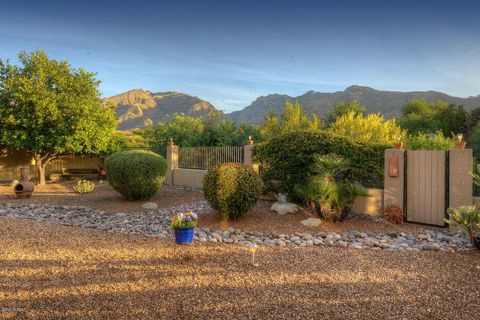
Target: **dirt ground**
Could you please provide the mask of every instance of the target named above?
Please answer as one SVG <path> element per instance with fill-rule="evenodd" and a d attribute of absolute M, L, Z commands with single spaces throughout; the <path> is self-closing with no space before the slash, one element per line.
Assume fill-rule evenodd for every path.
<path fill-rule="evenodd" d="M 478 252 L 454 253 L 432 252 L 396 252 L 319 247 L 307 248 L 259 248 L 257 255 L 258 268 L 251 265 L 251 255 L 245 247 L 231 245 L 180 246 L 168 241 L 150 237 L 104 233 L 92 230 L 0 218 L 0 318 L 11 319 L 305 319 L 477 319 L 480 312 L 480 256 Z"/>
<path fill-rule="evenodd" d="M 146 202 L 154 202 L 158 204 L 160 208 L 165 208 L 175 206 L 203 199 L 203 195 L 199 192 L 167 188 L 163 188 L 152 198 L 147 201 L 128 201 L 117 192 L 106 182 L 94 181 L 96 188 L 92 193 L 80 195 L 73 190 L 74 181 L 48 184 L 45 186 L 36 186 L 33 195 L 27 199 L 17 199 L 12 187 L 5 185 L 0 185 L 0 203 L 11 203 L 15 204 L 28 203 L 55 205 L 69 205 L 86 206 L 114 213 L 119 212 L 132 213 L 146 211 L 141 206 Z"/>

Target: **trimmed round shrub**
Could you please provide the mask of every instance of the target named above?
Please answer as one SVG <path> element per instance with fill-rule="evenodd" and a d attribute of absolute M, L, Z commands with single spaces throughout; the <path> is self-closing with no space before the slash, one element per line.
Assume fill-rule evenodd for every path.
<path fill-rule="evenodd" d="M 105 166 L 107 175 L 107 179 L 113 188 L 124 196 L 129 200 L 140 200 L 147 199 L 155 195 L 162 185 L 164 181 L 167 168 L 167 161 L 162 157 L 154 152 L 143 150 L 130 150 L 116 153 L 108 157 L 105 162 Z"/>
<path fill-rule="evenodd" d="M 203 190 L 206 199 L 214 210 L 216 210 L 220 218 L 238 219 L 247 213 L 257 202 L 263 190 L 263 183 L 256 172 L 249 166 L 238 164 L 226 163 L 209 169 L 203 180 Z"/>

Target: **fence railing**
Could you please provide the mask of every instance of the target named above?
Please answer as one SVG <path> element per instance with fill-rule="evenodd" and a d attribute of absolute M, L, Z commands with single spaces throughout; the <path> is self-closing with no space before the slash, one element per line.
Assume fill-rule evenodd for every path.
<path fill-rule="evenodd" d="M 382 175 L 377 175 L 373 173 L 363 171 L 361 172 L 356 172 L 355 177 L 364 187 L 372 188 L 383 189 L 384 185 L 384 176 Z"/>
<path fill-rule="evenodd" d="M 194 169 L 200 169 L 205 170 L 222 163 L 244 163 L 244 146 L 226 146 L 224 147 L 180 147 L 178 160 L 179 168 Z"/>

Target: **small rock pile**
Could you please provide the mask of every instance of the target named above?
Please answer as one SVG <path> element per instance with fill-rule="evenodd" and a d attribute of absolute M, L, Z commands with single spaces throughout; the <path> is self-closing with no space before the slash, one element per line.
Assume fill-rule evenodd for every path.
<path fill-rule="evenodd" d="M 432 230 L 425 230 L 420 234 L 406 234 L 402 232 L 390 232 L 386 234 L 378 234 L 353 230 L 343 234 L 332 232 L 326 232 L 283 234 L 267 234 L 257 231 L 237 229 L 231 227 L 224 231 L 199 228 L 195 230 L 194 240 L 198 243 L 221 243 L 247 245 L 253 242 L 259 245 L 285 247 L 327 246 L 360 249 L 400 251 L 412 251 L 424 250 L 449 251 L 470 250 L 472 246 L 467 236 L 462 232 L 454 233 Z M 96 229 L 107 232 L 113 232 L 150 235 L 162 238 L 173 238 L 173 231 L 170 226 L 172 215 L 178 212 L 194 211 L 198 214 L 209 212 L 211 208 L 206 201 L 197 201 L 187 204 L 165 209 L 156 209 L 148 212 L 130 213 L 118 213 L 114 214 L 81 206 L 64 206 L 24 205 L 0 204 L 0 215 L 11 218 L 37 221 Z"/>

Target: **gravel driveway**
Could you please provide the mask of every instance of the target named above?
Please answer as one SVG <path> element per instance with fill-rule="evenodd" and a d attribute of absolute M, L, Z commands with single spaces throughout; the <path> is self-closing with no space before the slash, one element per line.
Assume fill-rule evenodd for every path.
<path fill-rule="evenodd" d="M 102 233 L 92 230 L 0 218 L 0 317 L 47 319 L 55 318 L 86 319 L 350 319 L 477 319 L 480 312 L 480 254 L 476 252 L 453 253 L 433 252 L 393 252 L 331 248 L 260 248 L 258 252 L 258 267 L 251 266 L 250 253 L 242 246 L 230 245 L 177 246 L 168 241 L 145 236 Z"/>

